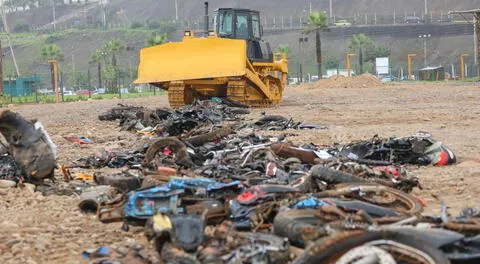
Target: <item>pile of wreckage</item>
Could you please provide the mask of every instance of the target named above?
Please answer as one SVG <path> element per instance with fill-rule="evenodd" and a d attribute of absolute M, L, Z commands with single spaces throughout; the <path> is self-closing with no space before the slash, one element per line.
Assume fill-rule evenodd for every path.
<path fill-rule="evenodd" d="M 119 120 L 121 128 L 152 137 L 138 149 L 124 152 L 112 152 L 104 150 L 62 168 L 66 180 L 76 187 L 71 191 L 80 193 L 80 207 L 83 211 L 96 213 L 99 220 L 105 223 L 124 222 L 123 229 L 128 230 L 129 226 L 143 226 L 145 234 L 165 263 L 480 263 L 480 211 L 470 208 L 457 217 L 449 216 L 445 205 L 440 216 L 422 214 L 426 202 L 410 193 L 414 187 L 421 187 L 418 178 L 407 170 L 408 165 L 449 165 L 457 162 L 453 152 L 426 132 L 407 137 L 383 138 L 376 136 L 369 140 L 325 148 L 311 144 L 297 146 L 287 141 L 286 136 L 261 136 L 259 130 L 322 129 L 326 127 L 300 123 L 278 116 L 265 116 L 253 123 L 247 122 L 241 117 L 249 111 L 234 102 L 216 99 L 173 110 L 121 106 L 99 116 L 100 120 Z M 71 173 L 76 168 L 100 169 L 104 167 L 119 168 L 118 173 L 112 174 L 98 172 L 91 176 Z M 110 255 L 101 259 L 97 263 L 129 263 L 123 256 Z"/>

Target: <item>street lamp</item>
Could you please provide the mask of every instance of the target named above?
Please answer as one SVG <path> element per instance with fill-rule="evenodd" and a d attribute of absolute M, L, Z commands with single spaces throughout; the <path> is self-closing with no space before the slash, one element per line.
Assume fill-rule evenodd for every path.
<path fill-rule="evenodd" d="M 427 0 L 424 0 L 425 8 L 425 19 L 426 19 L 428 12 L 427 4 Z"/>
<path fill-rule="evenodd" d="M 303 73 L 302 66 L 304 58 L 304 49 L 302 45 L 302 43 L 308 42 L 308 37 L 306 36 L 301 36 L 299 39 L 299 53 L 301 57 L 299 65 L 300 81 L 301 82 L 303 82 Z"/>
<path fill-rule="evenodd" d="M 346 60 L 347 68 L 347 74 L 349 78 L 352 75 L 350 74 L 351 68 L 351 56 L 355 56 L 357 54 L 353 53 L 348 53 L 346 58 L 347 62 Z"/>
<path fill-rule="evenodd" d="M 108 3 L 108 0 L 100 0 L 100 4 L 102 9 L 102 20 L 104 31 L 107 27 L 107 20 L 106 11 Z"/>
<path fill-rule="evenodd" d="M 177 24 L 178 20 L 178 0 L 175 0 L 175 21 Z"/>
<path fill-rule="evenodd" d="M 54 81 L 53 83 L 56 96 L 56 102 L 57 104 L 60 103 L 60 95 L 59 86 L 58 79 L 59 81 L 58 74 L 58 61 L 56 60 L 51 60 L 47 61 L 50 62 L 52 66 L 53 70 L 53 75 Z"/>
<path fill-rule="evenodd" d="M 419 35 L 418 37 L 419 39 L 423 39 L 424 53 L 424 67 L 427 67 L 427 46 L 426 42 L 427 38 L 431 38 L 431 34 L 422 34 L 424 35 Z"/>
<path fill-rule="evenodd" d="M 53 28 L 55 32 L 56 29 L 56 4 L 54 0 L 52 0 L 52 12 L 53 20 L 52 24 L 53 22 Z"/>
<path fill-rule="evenodd" d="M 460 59 L 461 66 L 460 64 L 461 68 L 461 79 L 464 80 L 465 78 L 465 68 L 464 57 L 469 56 L 469 54 L 461 54 L 460 58 L 461 60 Z"/>
<path fill-rule="evenodd" d="M 329 8 L 330 22 L 331 24 L 333 20 L 333 13 L 332 4 L 333 0 L 330 0 L 329 5 L 330 3 Z"/>
<path fill-rule="evenodd" d="M 412 78 L 412 57 L 416 56 L 418 54 L 408 54 L 408 80 L 411 80 Z"/>

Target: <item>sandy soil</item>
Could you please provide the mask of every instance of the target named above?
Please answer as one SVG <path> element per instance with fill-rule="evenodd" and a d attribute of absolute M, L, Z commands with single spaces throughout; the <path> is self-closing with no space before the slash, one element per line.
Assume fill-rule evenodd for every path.
<path fill-rule="evenodd" d="M 413 191 L 428 202 L 427 213 L 438 213 L 440 200 L 445 201 L 453 214 L 457 214 L 463 207 L 479 205 L 480 177 L 480 154 L 478 150 L 480 121 L 480 87 L 475 84 L 445 83 L 392 84 L 381 87 L 347 88 L 322 88 L 310 85 L 287 88 L 283 101 L 280 105 L 267 109 L 256 109 L 248 118 L 256 118 L 263 110 L 270 114 L 279 114 L 312 123 L 329 126 L 328 130 L 302 131 L 287 131 L 295 134 L 289 138 L 296 143 L 314 143 L 327 146 L 336 142 L 345 143 L 355 140 L 367 139 L 376 134 L 383 136 L 407 136 L 421 130 L 431 132 L 436 139 L 442 141 L 457 154 L 458 164 L 450 167 L 410 167 L 420 178 L 423 189 L 417 189 Z M 0 190 L 0 263 L 82 263 L 81 253 L 86 249 L 107 245 L 113 249 L 138 243 L 147 245 L 140 228 L 133 228 L 128 232 L 120 231 L 120 224 L 102 224 L 92 215 L 82 214 L 77 208 L 78 198 L 61 196 L 44 197 L 37 193 L 33 194 L 25 189 Z M 166 96 L 125 100 L 92 101 L 60 104 L 9 106 L 11 110 L 17 111 L 29 118 L 40 119 L 59 148 L 59 163 L 62 164 L 93 153 L 98 148 L 103 147 L 114 150 L 127 150 L 143 139 L 128 132 L 120 132 L 116 122 L 101 122 L 96 118 L 99 113 L 120 103 L 159 107 L 167 106 Z M 62 136 L 86 136 L 95 141 L 93 145 L 81 146 L 65 141 Z"/>

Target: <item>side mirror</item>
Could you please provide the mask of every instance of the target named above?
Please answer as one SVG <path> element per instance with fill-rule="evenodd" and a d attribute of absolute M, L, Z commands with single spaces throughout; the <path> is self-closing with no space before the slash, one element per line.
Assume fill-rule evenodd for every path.
<path fill-rule="evenodd" d="M 264 26 L 260 25 L 260 36 L 262 37 L 264 33 L 263 31 L 263 27 Z"/>

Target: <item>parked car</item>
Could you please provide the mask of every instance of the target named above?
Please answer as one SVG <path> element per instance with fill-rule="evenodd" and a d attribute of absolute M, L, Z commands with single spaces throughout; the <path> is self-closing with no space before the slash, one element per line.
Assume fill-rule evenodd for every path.
<path fill-rule="evenodd" d="M 418 24 L 423 23 L 423 21 L 420 17 L 414 16 L 408 16 L 406 17 L 405 18 L 404 23 L 409 24 Z"/>
<path fill-rule="evenodd" d="M 398 78 L 394 76 L 390 75 L 386 75 L 388 76 L 382 76 L 381 78 L 381 82 L 385 83 L 386 82 L 398 81 Z"/>
<path fill-rule="evenodd" d="M 70 90 L 64 90 L 63 93 L 64 96 L 71 96 L 75 95 L 74 91 Z"/>
<path fill-rule="evenodd" d="M 77 95 L 85 96 L 86 95 L 93 94 L 94 91 L 84 90 L 79 90 L 78 92 L 77 90 Z"/>
<path fill-rule="evenodd" d="M 461 77 L 457 75 L 453 75 L 452 77 L 451 73 L 447 72 L 445 72 L 445 79 L 448 80 L 457 80 L 461 79 Z"/>
<path fill-rule="evenodd" d="M 350 26 L 352 25 L 351 22 L 350 22 L 347 20 L 339 20 L 335 22 L 335 26 Z"/>

